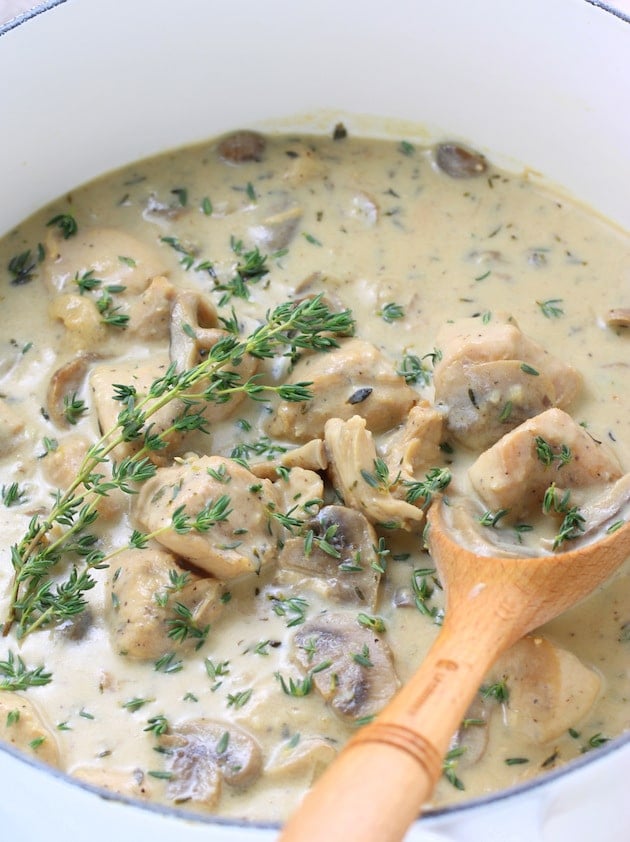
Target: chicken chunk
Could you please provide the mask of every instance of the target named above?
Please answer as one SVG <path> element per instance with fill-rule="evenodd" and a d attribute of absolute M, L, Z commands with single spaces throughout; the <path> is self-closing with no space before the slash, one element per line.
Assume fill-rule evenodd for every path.
<path fill-rule="evenodd" d="M 340 506 L 325 506 L 305 527 L 305 534 L 285 541 L 278 560 L 280 568 L 302 574 L 301 586 L 314 586 L 327 597 L 341 603 L 354 604 L 367 610 L 375 610 L 381 574 L 375 567 L 377 560 L 375 548 L 378 544 L 376 533 L 365 517 L 358 511 Z"/>
<path fill-rule="evenodd" d="M 60 752 L 56 737 L 53 732 L 44 722 L 36 708 L 29 700 L 10 691 L 0 691 L 0 740 L 5 742 L 41 761 L 55 767 L 60 767 Z"/>
<path fill-rule="evenodd" d="M 353 721 L 377 714 L 396 692 L 399 682 L 394 669 L 391 653 L 387 645 L 381 638 L 348 617 L 328 613 L 301 626 L 293 639 L 292 657 L 306 673 L 311 673 L 314 686 L 338 715 L 345 719 Z"/>
<path fill-rule="evenodd" d="M 323 436 L 326 420 L 332 416 L 346 421 L 355 414 L 365 418 L 368 428 L 375 433 L 386 431 L 402 422 L 411 408 L 418 400 L 418 394 L 407 385 L 402 377 L 396 374 L 393 365 L 371 344 L 359 339 L 348 339 L 340 343 L 340 347 L 325 354 L 308 355 L 298 361 L 286 383 L 310 382 L 313 399 L 298 403 L 285 401 L 279 404 L 269 426 L 270 434 L 277 438 L 300 442 Z"/>
<path fill-rule="evenodd" d="M 381 454 L 388 466 L 391 476 L 401 475 L 401 479 L 408 480 L 417 479 L 429 468 L 443 461 L 440 447 L 444 434 L 445 414 L 424 402 L 412 408 L 402 427 L 391 434 L 383 444 Z"/>
<path fill-rule="evenodd" d="M 46 242 L 46 260 L 44 266 L 44 277 L 52 292 L 78 292 L 78 287 L 75 280 L 90 272 L 104 286 L 124 287 L 127 293 L 135 295 L 144 291 L 153 277 L 164 274 L 164 267 L 158 253 L 131 235 L 119 229 L 81 227 L 75 235 L 65 239 L 55 231 L 50 233 Z"/>
<path fill-rule="evenodd" d="M 313 471 L 295 467 L 277 477 L 275 486 L 279 496 L 279 508 L 281 513 L 298 521 L 306 522 L 317 512 L 323 503 L 324 487 L 322 478 Z"/>
<path fill-rule="evenodd" d="M 279 496 L 277 490 L 269 480 L 259 479 L 248 470 L 232 460 L 216 456 L 195 457 L 166 468 L 159 468 L 155 476 L 144 483 L 136 501 L 135 516 L 140 525 L 150 531 L 161 530 L 155 539 L 196 566 L 219 579 L 233 579 L 250 574 L 257 574 L 275 561 L 278 537 L 283 529 L 272 513 L 279 511 Z M 200 528 L 175 528 L 173 520 L 178 514 L 198 523 Z"/>
<path fill-rule="evenodd" d="M 496 317 L 487 325 L 478 319 L 464 319 L 444 327 L 436 339 L 442 355 L 434 370 L 435 401 L 438 406 L 444 406 L 448 413 L 447 423 L 449 431 L 458 442 L 472 449 L 485 449 L 525 420 L 552 407 L 567 408 L 576 395 L 581 385 L 581 377 L 575 369 L 554 357 L 524 335 L 511 317 Z"/>
<path fill-rule="evenodd" d="M 157 548 L 129 549 L 119 554 L 108 570 L 110 599 L 106 601 L 106 619 L 113 647 L 117 652 L 135 660 L 154 660 L 176 648 L 179 653 L 189 652 L 205 641 L 209 629 L 221 614 L 223 604 L 221 600 L 224 590 L 221 582 L 183 570 L 170 552 Z"/>
<path fill-rule="evenodd" d="M 507 509 L 513 519 L 540 508 L 545 491 L 553 483 L 559 488 L 568 489 L 604 486 L 620 478 L 622 471 L 616 456 L 604 442 L 598 442 L 566 413 L 559 409 L 549 409 L 522 424 L 504 437 L 488 450 L 481 454 L 469 470 L 469 477 L 476 492 L 490 510 Z"/>
<path fill-rule="evenodd" d="M 506 712 L 508 726 L 522 733 L 534 743 L 542 744 L 558 738 L 586 715 L 597 697 L 600 687 L 600 678 L 594 671 L 584 666 L 576 656 L 541 637 L 525 637 L 501 657 L 491 672 L 490 681 L 505 680 L 509 695 Z"/>
<path fill-rule="evenodd" d="M 421 527 L 425 516 L 422 509 L 393 496 L 387 483 L 378 478 L 375 471 L 377 455 L 372 435 L 366 428 L 365 419 L 355 415 L 347 422 L 334 417 L 325 424 L 325 441 L 329 456 L 329 469 L 333 484 L 346 506 L 358 509 L 372 523 L 393 526 L 409 531 Z"/>
<path fill-rule="evenodd" d="M 160 744 L 165 750 L 165 763 L 167 771 L 173 774 L 167 785 L 167 797 L 177 803 L 190 802 L 212 809 L 220 800 L 223 782 L 233 787 L 246 788 L 260 776 L 262 769 L 262 753 L 259 745 L 249 733 L 235 725 L 203 718 L 183 722 L 160 738 Z"/>

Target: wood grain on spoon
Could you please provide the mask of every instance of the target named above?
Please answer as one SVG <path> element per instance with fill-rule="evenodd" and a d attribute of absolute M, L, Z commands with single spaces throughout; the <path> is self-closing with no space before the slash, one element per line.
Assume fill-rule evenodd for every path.
<path fill-rule="evenodd" d="M 402 839 L 430 795 L 442 771 L 442 763 L 452 737 L 487 672 L 498 656 L 523 636 L 566 610 L 610 577 L 630 553 L 630 522 L 598 542 L 564 553 L 523 559 L 479 556 L 456 544 L 448 533 L 440 502 L 429 512 L 429 546 L 445 589 L 447 612 L 439 635 L 417 672 L 372 723 L 359 730 L 305 798 L 303 804 L 289 820 L 281 836 L 282 842 L 395 842 Z"/>

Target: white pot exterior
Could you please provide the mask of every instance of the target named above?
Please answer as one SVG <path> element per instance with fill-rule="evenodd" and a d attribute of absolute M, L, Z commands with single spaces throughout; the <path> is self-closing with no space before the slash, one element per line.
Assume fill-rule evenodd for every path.
<path fill-rule="evenodd" d="M 326 131 L 342 117 L 351 130 L 427 140 L 449 137 L 467 140 L 508 168 L 528 167 L 630 229 L 630 23 L 584 0 L 469 0 L 458 3 L 436 0 L 319 0 L 315 3 L 262 0 L 66 0 L 6 31 L 0 38 L 1 186 L 0 233 L 63 192 L 123 163 L 234 128 L 274 125 Z M 628 738 L 521 791 L 426 818 L 409 831 L 413 842 L 625 842 L 630 836 L 630 800 L 626 794 L 630 755 Z M 27 842 L 40 838 L 70 842 L 123 840 L 257 842 L 275 839 L 278 830 L 182 818 L 174 813 L 108 798 L 0 749 L 0 778 L 6 786 L 0 809 L 1 838 Z"/>

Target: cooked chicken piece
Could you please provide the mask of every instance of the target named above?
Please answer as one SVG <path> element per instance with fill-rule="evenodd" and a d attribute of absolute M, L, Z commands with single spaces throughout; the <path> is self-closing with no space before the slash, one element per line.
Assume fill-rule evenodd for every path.
<path fill-rule="evenodd" d="M 490 673 L 489 682 L 505 681 L 509 694 L 506 710 L 507 726 L 522 733 L 535 743 L 542 744 L 558 738 L 587 714 L 599 692 L 601 681 L 596 673 L 582 664 L 577 657 L 570 652 L 554 645 L 542 637 L 525 637 L 504 654 Z"/>
<path fill-rule="evenodd" d="M 387 437 L 381 449 L 381 454 L 388 467 L 391 476 L 395 477 L 400 472 L 402 479 L 407 480 L 417 479 L 431 467 L 444 462 L 440 446 L 443 440 L 445 421 L 445 414 L 437 410 L 425 401 L 412 408 L 402 427 Z"/>
<path fill-rule="evenodd" d="M 114 651 L 136 660 L 154 660 L 169 652 L 189 653 L 205 640 L 208 630 L 221 614 L 223 604 L 221 600 L 224 590 L 221 582 L 183 570 L 172 554 L 159 548 L 149 547 L 145 549 L 129 549 L 117 555 L 108 569 L 107 588 L 111 596 L 106 601 L 105 615 Z"/>
<path fill-rule="evenodd" d="M 98 358 L 96 354 L 80 353 L 71 360 L 56 370 L 52 376 L 47 389 L 46 408 L 50 417 L 57 426 L 68 427 L 72 422 L 66 408 L 68 403 L 82 390 L 89 367 L 94 360 Z"/>
<path fill-rule="evenodd" d="M 0 397 L 0 455 L 4 455 L 10 452 L 23 432 L 25 424 L 23 418 L 17 413 L 16 413 L 8 402 Z"/>
<path fill-rule="evenodd" d="M 329 613 L 302 625 L 296 633 L 292 645 L 292 657 L 307 674 L 311 674 L 314 686 L 336 713 L 345 719 L 353 721 L 377 714 L 387 703 L 396 691 L 399 685 L 389 647 L 381 638 L 346 616 Z M 330 662 L 330 666 L 321 667 Z"/>
<path fill-rule="evenodd" d="M 219 320 L 214 306 L 210 299 L 196 292 L 184 290 L 177 293 L 172 309 L 170 324 L 170 357 L 178 372 L 186 371 L 198 365 L 218 342 L 228 336 L 227 332 L 219 327 Z M 224 419 L 232 414 L 245 398 L 245 392 L 233 392 L 228 401 L 207 401 L 203 414 L 208 422 L 213 423 Z M 257 371 L 258 361 L 253 357 L 245 355 L 237 367 L 226 367 L 226 370 L 237 372 L 244 383 Z M 201 380 L 190 389 L 191 393 L 198 394 L 208 388 L 208 378 Z"/>
<path fill-rule="evenodd" d="M 4 741 L 30 756 L 52 766 L 60 767 L 60 751 L 55 734 L 44 722 L 34 705 L 30 701 L 14 692 L 10 691 L 0 691 L 0 741 Z"/>
<path fill-rule="evenodd" d="M 234 787 L 244 788 L 253 783 L 262 773 L 262 753 L 258 744 L 249 733 L 230 723 L 200 718 L 182 723 L 160 738 L 160 745 L 167 751 L 164 755 L 166 770 L 174 775 L 167 784 L 166 791 L 167 797 L 177 803 L 190 802 L 212 809 L 220 800 L 223 782 Z"/>
<path fill-rule="evenodd" d="M 552 407 L 566 408 L 578 392 L 581 382 L 580 374 L 570 366 L 555 358 L 522 333 L 512 318 L 501 315 L 485 325 L 480 319 L 463 319 L 443 327 L 436 341 L 443 355 L 434 370 L 435 400 L 448 410 L 448 427 L 453 436 L 462 444 L 473 449 L 485 449 L 523 421 Z"/>
<path fill-rule="evenodd" d="M 490 510 L 507 509 L 513 519 L 540 508 L 545 491 L 553 482 L 558 488 L 569 489 L 603 486 L 620 478 L 622 471 L 615 455 L 607 445 L 592 438 L 586 430 L 561 409 L 551 409 L 525 422 L 504 437 L 479 457 L 469 470 L 469 477 L 476 492 Z M 551 464 L 546 464 L 539 454 L 541 440 L 549 446 L 553 455 Z M 571 452 L 567 458 L 561 458 L 563 450 Z"/>
<path fill-rule="evenodd" d="M 92 786 L 99 787 L 120 795 L 141 799 L 152 799 L 154 795 L 149 781 L 141 769 L 134 770 L 110 769 L 89 766 L 73 767 L 71 771 L 72 776 Z"/>
<path fill-rule="evenodd" d="M 278 476 L 278 468 L 287 468 L 292 469 L 297 467 L 312 471 L 324 471 L 328 466 L 328 456 L 323 439 L 314 439 L 301 446 L 288 450 L 276 459 L 262 461 L 250 465 L 251 472 L 260 477 L 275 480 Z"/>
<path fill-rule="evenodd" d="M 94 301 L 86 296 L 70 293 L 65 293 L 56 296 L 52 301 L 49 307 L 49 313 L 50 319 L 60 321 L 68 332 L 67 343 L 72 350 L 81 351 L 89 351 L 98 346 L 100 354 L 111 349 L 107 344 L 108 338 L 108 328 L 103 322 Z"/>
<path fill-rule="evenodd" d="M 57 448 L 48 452 L 41 461 L 42 471 L 45 479 L 55 487 L 63 490 L 67 489 L 77 476 L 81 468 L 84 459 L 91 444 L 85 437 L 77 435 L 70 435 L 60 441 Z M 105 495 L 98 495 L 97 509 L 101 517 L 106 518 L 118 517 L 128 504 L 128 495 L 118 489 L 112 489 Z M 100 464 L 94 473 L 102 474 L 107 480 L 111 475 L 111 466 L 108 462 Z M 82 484 L 75 490 L 77 495 L 85 494 L 85 488 Z"/>
<path fill-rule="evenodd" d="M 394 366 L 371 344 L 359 339 L 349 339 L 341 342 L 340 347 L 325 354 L 308 355 L 297 361 L 286 383 L 310 382 L 313 399 L 306 402 L 280 402 L 269 426 L 270 434 L 277 438 L 301 442 L 323 436 L 325 421 L 332 416 L 346 421 L 355 414 L 365 418 L 368 427 L 374 434 L 388 430 L 402 422 L 411 408 L 418 400 L 418 394 L 405 384 L 404 379 L 395 373 Z"/>
<path fill-rule="evenodd" d="M 358 511 L 340 506 L 326 506 L 309 522 L 305 525 L 306 531 L 303 535 L 287 539 L 279 555 L 278 563 L 280 568 L 301 573 L 300 587 L 315 585 L 325 597 L 343 603 L 354 604 L 367 610 L 375 610 L 381 574 L 375 566 L 378 560 L 375 550 L 378 542 L 375 531 L 363 515 Z"/>
<path fill-rule="evenodd" d="M 145 363 L 131 362 L 118 362 L 113 365 L 103 365 L 93 368 L 90 374 L 90 385 L 101 432 L 105 433 L 117 425 L 119 413 L 124 409 L 124 405 L 113 397 L 116 393 L 115 384 L 120 385 L 133 386 L 137 393 L 136 404 L 147 395 L 153 383 L 164 376 L 169 366 L 169 361 L 161 354 L 155 354 L 150 362 Z M 165 433 L 171 426 L 175 418 L 183 412 L 184 407 L 181 401 L 173 400 L 148 418 L 143 431 L 150 430 L 151 434 Z M 148 457 L 157 464 L 163 464 L 170 454 L 181 442 L 183 433 L 171 431 L 166 434 L 167 448 L 148 451 Z M 142 445 L 144 436 L 140 434 L 138 438 L 119 444 L 113 452 L 116 459 L 120 460 L 138 450 Z"/>
<path fill-rule="evenodd" d="M 324 487 L 322 478 L 315 472 L 297 467 L 289 470 L 286 475 L 277 476 L 275 485 L 279 496 L 279 512 L 293 518 L 305 522 L 309 520 L 319 509 L 323 503 Z"/>
<path fill-rule="evenodd" d="M 135 295 L 144 291 L 153 277 L 164 274 L 164 267 L 157 252 L 131 235 L 119 229 L 81 227 L 75 235 L 65 239 L 56 231 L 50 233 L 46 241 L 46 258 L 44 266 L 44 278 L 53 292 L 77 292 L 79 288 L 75 281 L 91 271 L 93 278 L 101 281 L 100 287 L 123 286 L 127 294 Z"/>
<path fill-rule="evenodd" d="M 324 769 L 333 761 L 337 754 L 337 750 L 330 742 L 318 737 L 300 738 L 296 745 L 286 743 L 278 745 L 265 766 L 264 773 L 266 777 L 276 780 L 286 778 L 293 782 L 297 779 L 303 779 L 306 786 L 310 786 L 319 776 Z"/>
<path fill-rule="evenodd" d="M 424 520 L 424 512 L 419 508 L 393 496 L 387 483 L 383 483 L 375 473 L 377 455 L 372 435 L 366 428 L 365 419 L 355 415 L 347 422 L 334 417 L 327 421 L 325 427 L 325 441 L 329 457 L 329 470 L 334 487 L 347 507 L 359 509 L 371 523 L 392 525 L 408 531 L 419 528 Z M 390 478 L 395 481 L 395 475 Z"/>
<path fill-rule="evenodd" d="M 158 275 L 151 280 L 148 287 L 140 294 L 129 301 L 128 309 L 129 321 L 127 330 L 129 334 L 141 340 L 148 342 L 165 340 L 169 336 L 169 332 L 173 302 L 176 294 L 176 289 L 163 275 Z"/>
<path fill-rule="evenodd" d="M 135 515 L 140 525 L 150 532 L 161 530 L 156 540 L 196 566 L 219 579 L 233 579 L 250 574 L 258 574 L 264 568 L 274 563 L 277 551 L 277 539 L 283 528 L 272 515 L 279 510 L 279 493 L 270 481 L 258 478 L 233 460 L 215 456 L 193 457 L 167 468 L 160 468 L 154 477 L 144 483 L 136 500 Z M 188 531 L 173 528 L 173 516 L 180 512 L 188 519 L 201 521 L 202 531 L 192 528 Z"/>

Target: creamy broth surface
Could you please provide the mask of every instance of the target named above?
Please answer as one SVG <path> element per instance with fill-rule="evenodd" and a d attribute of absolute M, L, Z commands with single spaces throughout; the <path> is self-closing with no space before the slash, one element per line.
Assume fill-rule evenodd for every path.
<path fill-rule="evenodd" d="M 5 686 L 18 659 L 53 676 L 45 684 L 0 692 L 1 737 L 83 779 L 135 797 L 231 817 L 280 821 L 296 806 L 306 788 L 379 704 L 361 694 L 390 694 L 413 673 L 437 633 L 444 600 L 422 539 L 424 498 L 405 495 L 433 469 L 451 472 L 446 497 L 473 501 L 475 535 L 538 551 L 541 535 L 547 550 L 570 503 L 553 518 L 489 511 L 474 483 L 475 462 L 498 441 L 471 446 L 453 420 L 453 403 L 433 385 L 448 342 L 455 359 L 469 334 L 507 325 L 569 370 L 577 385 L 566 404 L 542 395 L 541 413 L 558 404 L 588 437 L 597 455 L 607 449 L 606 471 L 571 492 L 579 510 L 624 476 L 629 468 L 628 328 L 630 301 L 630 240 L 594 213 L 460 148 L 358 139 L 338 127 L 333 138 L 240 134 L 135 164 L 66 195 L 5 236 L 0 246 L 3 270 L 0 389 L 3 406 L 0 601 Z M 164 374 L 174 354 L 190 346 L 199 362 L 235 312 L 240 339 L 252 333 L 275 306 L 322 296 L 332 312 L 352 311 L 356 338 L 338 337 L 342 349 L 357 339 L 371 344 L 385 373 L 373 381 L 366 348 L 315 389 L 330 398 L 329 418 L 338 417 L 338 381 L 365 362 L 344 399 L 340 430 L 318 430 L 311 402 L 288 404 L 269 392 L 269 402 L 227 400 L 206 423 L 207 432 L 184 435 L 156 457 L 158 473 L 132 495 L 112 492 L 90 530 L 105 556 L 128 544 L 132 529 L 160 534 L 134 553 L 165 554 L 167 568 L 216 588 L 212 610 L 197 624 L 182 612 L 174 579 L 141 598 L 122 588 L 137 574 L 124 553 L 107 557 L 80 613 L 20 635 L 19 610 L 8 624 L 13 582 L 11 547 L 22 539 L 34 514 L 46 518 L 55 490 L 71 483 L 82 455 L 106 428 L 114 384 L 139 385 Z M 432 804 L 440 806 L 510 786 L 555 768 L 623 733 L 629 723 L 630 569 L 626 564 L 604 588 L 504 656 L 486 682 L 448 758 Z M 179 534 L 168 544 L 155 519 L 200 476 L 231 501 L 230 537 L 216 553 L 238 555 L 254 536 L 253 516 L 262 507 L 261 567 L 231 578 L 209 572 L 204 560 L 192 559 Z M 346 459 L 356 487 L 392 502 L 393 523 L 357 502 L 368 537 L 362 555 L 333 575 L 305 571 L 315 542 L 341 535 L 317 512 L 344 503 L 342 468 Z M 414 474 L 399 472 L 391 455 L 415 404 L 434 412 L 438 441 Z M 193 743 L 197 765 L 226 780 L 181 791 L 175 787 L 190 772 L 172 763 L 191 736 L 188 723 L 199 720 L 220 723 Z M 340 638 L 355 695 L 339 707 L 344 681 L 317 642 L 329 619 L 366 636 Z M 149 617 L 145 654 L 130 650 L 119 619 L 136 598 L 137 611 L 127 626 Z M 279 355 L 259 363 L 260 382 L 276 386 L 292 379 L 289 361 Z M 367 413 L 389 381 L 395 407 L 362 431 L 350 418 Z M 230 755 L 241 731 L 257 748 L 249 780 L 239 780 L 243 758 Z M 562 448 L 555 443 L 547 470 L 562 509 Z M 526 386 L 546 374 L 522 354 L 513 370 Z M 364 434 L 376 458 L 367 471 L 348 454 Z M 286 455 L 316 439 L 327 467 L 308 454 L 293 468 Z M 295 368 L 309 382 L 309 368 L 335 358 L 319 352 L 303 354 Z M 497 409 L 508 436 L 518 398 L 501 399 Z M 64 553 L 53 575 L 63 579 L 80 557 Z M 370 688 L 378 649 L 387 663 L 377 689 Z M 351 582 L 366 571 L 374 599 Z M 483 410 L 473 386 L 463 388 L 475 412 Z M 199 353 L 200 336 L 216 331 Z M 480 525 L 482 515 L 496 516 L 495 524 Z M 324 562 L 341 563 L 319 547 Z"/>

